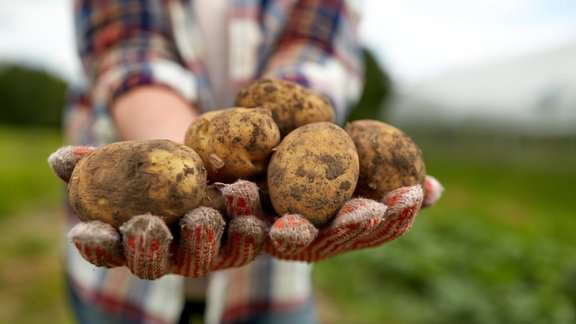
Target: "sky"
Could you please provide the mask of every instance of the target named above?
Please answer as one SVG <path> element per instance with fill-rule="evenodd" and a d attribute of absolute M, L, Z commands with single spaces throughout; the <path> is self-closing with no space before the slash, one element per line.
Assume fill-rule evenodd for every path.
<path fill-rule="evenodd" d="M 68 80 L 79 80 L 80 68 L 74 47 L 74 36 L 71 9 L 72 0 L 0 0 L 0 61 L 7 60 L 26 63 L 41 67 L 58 74 Z"/>
<path fill-rule="evenodd" d="M 477 65 L 564 44 L 568 42 L 576 42 L 576 1 L 571 0 L 403 0 L 363 0 L 362 23 L 360 28 L 362 39 L 374 50 L 393 76 L 401 82 L 410 84 L 470 65 Z"/>
<path fill-rule="evenodd" d="M 576 41 L 576 0 L 356 0 L 352 0 L 361 11 L 360 35 L 363 42 L 374 51 L 381 62 L 400 85 L 410 85 L 455 69 L 488 61 L 492 61 L 569 42 Z M 19 61 L 39 66 L 55 72 L 68 80 L 78 80 L 81 71 L 75 52 L 73 26 L 71 12 L 71 0 L 0 0 L 0 60 Z"/>

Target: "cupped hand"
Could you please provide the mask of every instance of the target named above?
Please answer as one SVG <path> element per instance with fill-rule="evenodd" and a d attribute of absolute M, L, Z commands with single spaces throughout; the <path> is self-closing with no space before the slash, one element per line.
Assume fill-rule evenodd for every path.
<path fill-rule="evenodd" d="M 263 220 L 257 216 L 260 205 L 257 186 L 253 183 L 245 181 L 239 181 L 233 184 L 213 184 L 208 191 L 202 206 L 188 212 L 181 218 L 177 226 L 168 227 L 159 216 L 150 214 L 136 215 L 117 229 L 111 225 L 100 221 L 79 222 L 69 231 L 68 236 L 83 257 L 94 265 L 109 268 L 123 266 L 128 267 L 134 275 L 144 279 L 155 279 L 170 273 L 193 277 L 203 276 L 211 271 L 244 265 L 252 261 L 261 251 L 266 235 L 266 226 Z M 76 163 L 96 148 L 85 146 L 69 146 L 60 149 L 50 156 L 49 162 L 53 170 L 61 179 L 68 181 Z"/>
<path fill-rule="evenodd" d="M 303 217 L 296 214 L 284 215 L 276 220 L 270 230 L 265 246 L 265 251 L 280 259 L 315 262 L 341 254 L 361 249 L 380 246 L 405 234 L 411 227 L 416 216 L 421 208 L 433 205 L 439 199 L 443 189 L 440 183 L 432 176 L 427 176 L 424 187 L 417 185 L 398 188 L 390 192 L 380 201 L 362 198 L 354 198 L 346 202 L 336 215 L 332 221 L 318 229 Z"/>

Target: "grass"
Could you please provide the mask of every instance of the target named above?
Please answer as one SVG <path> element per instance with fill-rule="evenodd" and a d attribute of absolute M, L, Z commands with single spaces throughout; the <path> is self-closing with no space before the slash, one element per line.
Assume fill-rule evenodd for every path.
<path fill-rule="evenodd" d="M 41 206 L 48 204 L 54 207 L 62 193 L 62 185 L 49 169 L 47 162 L 47 157 L 62 144 L 61 136 L 59 131 L 51 129 L 27 128 L 12 128 L 0 125 L 0 151 L 4 157 L 0 161 L 0 180 L 2 196 L 0 200 L 0 221 L 32 205 Z"/>
<path fill-rule="evenodd" d="M 60 323 L 71 323 L 70 313 L 66 305 L 64 290 L 61 249 L 63 245 L 64 219 L 60 204 L 63 191 L 63 185 L 50 170 L 46 161 L 48 155 L 62 144 L 59 130 L 48 129 L 0 127 L 0 150 L 3 156 L 0 163 L 0 263 L 0 323 L 42 323 L 49 321 Z"/>
<path fill-rule="evenodd" d="M 0 323 L 44 323 L 48 320 L 58 323 L 72 323 L 64 289 L 62 250 L 64 237 L 63 211 L 56 209 L 49 210 L 34 208 L 19 213 L 14 217 L 4 220 L 0 229 L 0 288 L 0 298 L 3 302 L 0 306 Z"/>

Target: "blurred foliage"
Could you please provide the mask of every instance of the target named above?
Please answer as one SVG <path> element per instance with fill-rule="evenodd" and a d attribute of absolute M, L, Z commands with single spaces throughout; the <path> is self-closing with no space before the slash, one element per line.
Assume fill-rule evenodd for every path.
<path fill-rule="evenodd" d="M 49 128 L 14 128 L 0 125 L 0 151 L 5 158 L 0 159 L 0 186 L 2 194 L 0 198 L 0 222 L 5 218 L 32 205 L 42 205 L 46 204 L 54 206 L 55 202 L 62 192 L 62 185 L 58 178 L 51 172 L 47 162 L 48 156 L 62 144 L 60 130 Z"/>
<path fill-rule="evenodd" d="M 62 323 L 72 323 L 72 316 L 67 304 L 64 282 L 62 255 L 62 246 L 65 238 L 63 210 L 52 207 L 27 209 L 19 212 L 17 216 L 2 220 L 0 228 L 0 285 L 0 323 L 43 323 L 47 322 Z"/>
<path fill-rule="evenodd" d="M 385 114 L 385 110 L 387 106 L 388 99 L 392 96 L 394 90 L 392 80 L 386 72 L 381 66 L 372 52 L 368 49 L 364 49 L 365 65 L 364 64 L 365 74 L 365 82 L 361 98 L 350 114 L 349 120 L 368 119 L 378 119 Z"/>
<path fill-rule="evenodd" d="M 420 135 L 417 141 L 425 153 L 428 172 L 441 180 L 446 189 L 443 197 L 437 205 L 420 213 L 411 231 L 397 240 L 379 248 L 351 253 L 317 264 L 315 278 L 322 294 L 330 297 L 330 311 L 336 314 L 331 322 L 343 323 L 576 323 L 576 256 L 574 252 L 576 240 L 572 230 L 576 225 L 572 205 L 576 172 L 573 167 L 576 156 L 576 150 L 570 150 L 574 142 L 537 141 L 494 145 L 492 139 L 465 139 L 449 141 L 445 138 Z M 531 163 L 530 157 L 538 152 L 542 156 L 537 163 Z M 511 139 L 499 138 L 499 142 Z"/>
<path fill-rule="evenodd" d="M 61 113 L 64 106 L 67 84 L 60 79 L 47 72 L 27 67 L 26 66 L 0 66 L 0 124 L 9 125 L 17 125 L 59 127 L 61 124 Z"/>
<path fill-rule="evenodd" d="M 0 150 L 4 158 L 0 159 L 0 238 L 0 301 L 0 323 L 43 323 L 49 321 L 60 323 L 72 323 L 70 312 L 66 305 L 66 298 L 62 265 L 62 249 L 64 238 L 64 212 L 61 204 L 65 186 L 51 171 L 47 162 L 47 156 L 63 144 L 60 131 L 53 128 L 19 127 L 0 125 Z"/>

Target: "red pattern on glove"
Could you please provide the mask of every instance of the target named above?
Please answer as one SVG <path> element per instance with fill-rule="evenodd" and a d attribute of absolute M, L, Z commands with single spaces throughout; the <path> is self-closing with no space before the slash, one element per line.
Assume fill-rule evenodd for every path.
<path fill-rule="evenodd" d="M 265 249 L 269 253 L 281 259 L 315 262 L 344 253 L 360 249 L 379 246 L 397 238 L 409 230 L 423 202 L 424 194 L 422 187 L 417 185 L 397 189 L 389 193 L 381 203 L 370 199 L 356 198 L 349 201 L 341 208 L 335 217 L 330 223 L 319 229 L 317 236 L 310 241 L 309 237 L 299 240 L 297 235 L 292 234 L 309 231 L 311 224 L 304 219 L 297 215 L 286 215 L 279 218 L 272 227 Z M 286 220 L 296 217 L 300 218 L 299 222 L 291 222 Z"/>
<path fill-rule="evenodd" d="M 150 214 L 146 214 L 132 218 L 121 226 L 120 231 L 123 239 L 122 242 L 127 267 L 137 276 L 144 279 L 155 279 L 160 277 L 167 273 L 169 266 L 169 250 L 173 237 L 166 225 L 161 219 Z"/>
<path fill-rule="evenodd" d="M 186 214 L 180 221 L 181 235 L 180 242 L 176 256 L 176 264 L 172 272 L 186 276 L 197 277 L 206 275 L 210 270 L 211 264 L 216 258 L 225 224 L 224 220 L 216 210 L 205 207 L 200 207 Z"/>
<path fill-rule="evenodd" d="M 124 254 L 120 244 L 121 239 L 118 231 L 110 225 L 99 221 L 91 221 L 93 222 L 80 223 L 76 225 L 69 231 L 68 236 L 70 240 L 76 247 L 80 254 L 91 263 L 97 266 L 108 267 L 115 267 L 123 265 L 125 262 Z M 94 237 L 92 240 L 84 240 L 88 236 Z"/>
<path fill-rule="evenodd" d="M 353 243 L 351 248 L 356 249 L 378 246 L 395 239 L 407 232 L 411 227 L 415 217 L 422 206 L 423 196 L 424 194 L 421 186 L 416 186 L 402 187 L 389 193 L 383 200 L 388 207 L 384 217 L 384 221 L 374 230 L 361 237 Z"/>
<path fill-rule="evenodd" d="M 276 255 L 290 255 L 302 250 L 311 244 L 318 234 L 318 230 L 314 225 L 298 214 L 294 214 L 292 215 L 286 215 L 275 221 L 270 230 L 269 234 L 269 238 L 265 250 L 271 252 Z"/>
<path fill-rule="evenodd" d="M 239 181 L 231 185 L 220 184 L 220 189 L 226 202 L 227 210 L 230 221 L 225 245 L 220 250 L 219 255 L 212 267 L 213 271 L 232 267 L 238 267 L 249 263 L 260 253 L 267 234 L 267 227 L 262 218 L 258 188 L 254 183 L 246 181 Z"/>

